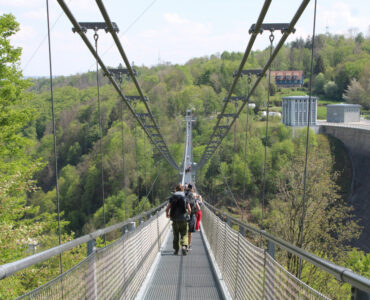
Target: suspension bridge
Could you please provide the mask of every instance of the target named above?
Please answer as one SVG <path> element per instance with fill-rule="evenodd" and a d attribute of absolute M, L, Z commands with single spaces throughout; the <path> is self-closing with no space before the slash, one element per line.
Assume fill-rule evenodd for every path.
<path fill-rule="evenodd" d="M 193 250 L 186 256 L 173 255 L 172 244 L 171 223 L 165 214 L 166 203 L 125 221 L 96 231 L 63 244 L 59 241 L 58 246 L 11 263 L 0 266 L 0 281 L 26 268 L 45 261 L 58 255 L 62 266 L 62 254 L 87 242 L 87 257 L 68 271 L 60 270 L 60 275 L 51 281 L 24 295 L 18 299 L 330 299 L 287 271 L 275 258 L 275 249 L 279 248 L 333 276 L 340 282 L 349 283 L 352 287 L 352 299 L 370 299 L 370 279 L 361 276 L 348 269 L 321 258 L 258 228 L 234 218 L 206 202 L 202 208 L 203 213 L 201 231 L 193 234 Z M 101 68 L 132 115 L 145 132 L 151 143 L 170 166 L 178 170 L 181 184 L 190 183 L 196 186 L 196 172 L 202 168 L 220 146 L 262 79 L 266 74 L 270 78 L 270 66 L 289 35 L 295 31 L 294 27 L 310 1 L 303 0 L 289 23 L 262 23 L 272 0 L 265 0 L 258 18 L 250 29 L 250 38 L 239 67 L 234 73 L 234 79 L 205 149 L 198 163 L 193 162 L 192 126 L 193 118 L 191 110 L 186 111 L 185 121 L 186 127 L 184 152 L 182 164 L 178 166 L 170 151 L 150 108 L 149 100 L 144 94 L 136 77 L 136 72 L 130 64 L 118 36 L 118 26 L 111 20 L 102 0 L 95 0 L 105 22 L 79 23 L 63 0 L 57 0 L 73 27 L 73 31 L 79 35 L 96 60 L 97 71 Z M 270 32 L 270 55 L 262 70 L 245 70 L 244 67 L 257 36 L 265 30 Z M 98 52 L 99 30 L 104 30 L 111 35 L 127 68 L 109 69 L 104 63 Z M 128 96 L 123 93 L 120 83 L 123 74 L 130 76 L 138 92 L 137 96 Z M 248 76 L 249 89 L 246 97 L 232 97 L 237 81 L 243 76 Z M 105 238 L 107 234 L 121 230 L 121 236 L 107 246 Z M 274 30 L 280 30 L 283 36 L 273 48 Z M 145 105 L 146 113 L 137 113 L 135 104 L 139 101 Z M 105 247 L 96 248 L 96 239 L 100 237 L 104 237 Z M 91 43 L 86 34 L 87 30 L 93 30 L 95 46 Z M 50 43 L 50 28 L 49 34 L 50 80 L 53 94 Z M 54 153 L 56 153 L 55 117 L 53 108 Z M 235 104 L 235 114 L 227 113 L 227 106 Z M 104 174 L 102 165 L 102 194 L 104 210 Z M 307 143 L 310 124 L 310 106 L 308 112 Z M 253 236 L 259 236 L 259 245 L 253 243 Z M 267 110 L 266 137 L 268 132 L 268 114 Z M 300 226 L 304 227 L 304 211 Z M 100 114 L 100 102 L 98 89 L 98 105 Z M 100 140 L 102 134 L 100 117 Z M 264 177 L 267 170 L 264 164 Z M 97 72 L 97 87 L 99 80 Z"/>

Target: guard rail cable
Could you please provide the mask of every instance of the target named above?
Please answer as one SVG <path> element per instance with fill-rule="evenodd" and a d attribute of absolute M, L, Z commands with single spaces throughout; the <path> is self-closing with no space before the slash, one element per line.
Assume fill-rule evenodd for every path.
<path fill-rule="evenodd" d="M 247 288 L 240 285 L 267 280 L 262 288 L 272 296 L 267 299 L 284 299 L 288 297 L 287 299 L 311 299 L 303 296 L 306 295 L 315 295 L 321 299 L 327 299 L 327 298 L 309 287 L 284 269 L 273 259 L 275 245 L 302 259 L 312 264 L 322 270 L 333 275 L 339 281 L 349 283 L 354 288 L 361 293 L 366 293 L 370 294 L 370 279 L 355 273 L 349 269 L 335 264 L 295 246 L 263 230 L 257 228 L 228 215 L 205 201 L 204 201 L 202 221 L 203 228 L 222 274 L 225 279 L 226 284 L 230 293 L 235 295 L 238 294 L 238 299 L 246 299 L 250 297 L 242 297 L 240 293 L 244 292 Z M 263 237 L 268 243 L 268 251 L 266 251 L 253 245 L 245 238 L 246 234 L 246 230 Z M 291 297 L 281 295 L 282 288 L 287 293 L 298 293 L 296 294 L 291 294 Z M 239 228 L 239 233 L 230 226 L 236 224 Z M 280 285 L 285 282 L 286 285 L 291 284 L 295 286 L 294 288 Z M 281 280 L 282 283 L 278 283 L 277 279 Z M 264 251 L 269 255 L 265 256 Z M 259 290 L 260 294 L 264 290 Z"/>
<path fill-rule="evenodd" d="M 0 280 L 10 276 L 21 270 L 36 264 L 43 262 L 52 257 L 61 254 L 66 251 L 70 250 L 82 244 L 87 243 L 96 239 L 99 237 L 119 229 L 125 230 L 129 230 L 132 226 L 136 227 L 136 223 L 140 223 L 141 220 L 148 219 L 152 215 L 158 216 L 164 214 L 164 208 L 167 203 L 165 202 L 160 205 L 150 210 L 132 218 L 127 219 L 127 220 L 96 231 L 71 241 L 30 256 L 24 258 L 14 262 L 5 264 L 0 266 Z"/>

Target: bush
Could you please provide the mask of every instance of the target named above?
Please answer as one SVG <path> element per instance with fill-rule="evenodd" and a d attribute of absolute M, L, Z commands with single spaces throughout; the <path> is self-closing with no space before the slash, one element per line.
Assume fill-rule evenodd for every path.
<path fill-rule="evenodd" d="M 313 89 L 316 94 L 324 94 L 324 87 L 326 83 L 326 81 L 324 75 L 321 73 L 319 73 L 316 77 L 313 84 Z"/>
<path fill-rule="evenodd" d="M 344 94 L 343 97 L 348 103 L 358 104 L 362 105 L 364 109 L 369 109 L 370 107 L 370 97 L 363 87 L 361 85 L 356 79 L 353 79 Z"/>
<path fill-rule="evenodd" d="M 331 81 L 330 81 L 324 85 L 324 91 L 326 96 L 331 99 L 337 99 L 338 95 L 338 88 L 335 82 Z"/>

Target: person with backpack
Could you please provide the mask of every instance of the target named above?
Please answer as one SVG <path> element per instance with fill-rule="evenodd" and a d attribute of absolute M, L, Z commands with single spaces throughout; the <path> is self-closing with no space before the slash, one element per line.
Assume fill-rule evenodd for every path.
<path fill-rule="evenodd" d="M 200 209 L 199 205 L 197 202 L 193 193 L 194 192 L 191 184 L 188 184 L 187 191 L 186 189 L 185 194 L 186 200 L 188 205 L 190 205 L 191 213 L 189 214 L 188 225 L 189 230 L 188 231 L 188 249 L 191 250 L 192 233 L 195 232 L 196 214 Z"/>
<path fill-rule="evenodd" d="M 174 255 L 178 255 L 179 250 L 181 244 L 182 254 L 187 256 L 188 246 L 188 235 L 187 216 L 191 214 L 191 210 L 190 205 L 186 202 L 183 185 L 179 184 L 176 187 L 175 192 L 168 200 L 168 204 L 166 208 L 166 216 L 172 220 L 173 234 L 174 235 L 173 240 Z"/>

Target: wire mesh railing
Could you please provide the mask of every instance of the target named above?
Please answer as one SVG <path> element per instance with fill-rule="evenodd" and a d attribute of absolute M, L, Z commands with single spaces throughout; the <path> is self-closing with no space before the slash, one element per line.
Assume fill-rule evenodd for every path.
<path fill-rule="evenodd" d="M 239 232 L 235 230 L 217 216 L 205 205 L 202 214 L 202 221 L 203 231 L 206 236 L 223 279 L 230 295 L 235 299 L 300 299 L 304 300 L 313 299 L 329 299 L 300 280 L 291 274 L 269 255 L 266 250 L 257 247 L 251 243 Z"/>
<path fill-rule="evenodd" d="M 105 247 L 95 250 L 84 260 L 68 271 L 42 286 L 18 298 L 19 299 L 134 299 L 147 275 L 169 229 L 169 219 L 166 218 L 164 210 L 162 210 L 130 232 L 125 233 L 122 237 Z"/>

